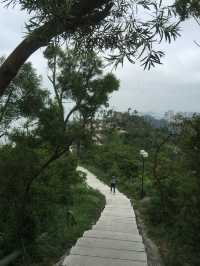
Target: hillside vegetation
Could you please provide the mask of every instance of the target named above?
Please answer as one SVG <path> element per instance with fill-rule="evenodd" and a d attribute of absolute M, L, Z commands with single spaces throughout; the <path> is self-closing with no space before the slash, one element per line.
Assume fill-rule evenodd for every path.
<path fill-rule="evenodd" d="M 62 50 L 55 41 L 46 49 L 44 54 L 48 61 L 50 87 L 46 89 L 42 87 L 41 77 L 36 72 L 31 63 L 24 64 L 20 72 L 7 90 L 5 95 L 0 99 L 0 265 L 39 265 L 43 266 L 51 265 L 71 247 L 74 242 L 98 217 L 104 205 L 105 201 L 103 196 L 87 187 L 84 176 L 76 171 L 78 163 L 77 153 L 72 152 L 72 145 L 78 146 L 80 142 L 85 144 L 91 141 L 93 133 L 90 127 L 90 123 L 99 108 L 103 105 L 107 105 L 109 94 L 119 88 L 119 82 L 112 73 L 103 74 L 103 64 L 101 60 L 94 52 L 78 55 L 71 49 Z M 2 57 L 0 62 L 5 61 Z"/>
<path fill-rule="evenodd" d="M 156 240 L 167 266 L 196 266 L 200 265 L 200 233 L 199 229 L 200 217 L 200 158 L 199 154 L 200 144 L 200 117 L 196 115 L 191 119 L 185 119 L 179 116 L 173 124 L 159 127 L 134 113 L 127 112 L 123 113 L 111 112 L 111 114 L 105 116 L 101 122 L 101 143 L 93 144 L 82 153 L 82 158 L 83 164 L 87 165 L 104 181 L 109 184 L 113 174 L 118 177 L 118 188 L 125 193 L 132 199 L 136 200 L 136 204 L 147 226 L 149 235 Z M 140 152 L 143 149 L 149 153 L 149 157 L 145 159 L 144 190 L 145 198 L 141 199 L 142 162 Z"/>

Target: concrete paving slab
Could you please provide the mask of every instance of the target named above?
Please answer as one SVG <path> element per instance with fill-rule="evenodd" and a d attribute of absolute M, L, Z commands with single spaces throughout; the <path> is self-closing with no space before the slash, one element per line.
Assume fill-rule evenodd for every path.
<path fill-rule="evenodd" d="M 77 241 L 76 246 L 84 246 L 92 248 L 93 247 L 98 248 L 108 248 L 118 250 L 138 251 L 140 252 L 145 250 L 144 244 L 141 242 L 124 241 L 107 239 L 100 239 L 88 238 L 84 237 L 82 238 L 81 238 Z"/>
<path fill-rule="evenodd" d="M 82 246 L 76 246 L 74 247 L 73 247 L 70 253 L 72 255 L 76 255 L 87 256 L 96 257 L 107 258 L 125 260 L 136 261 L 147 262 L 146 256 L 145 252 L 130 251 L 124 250 L 117 250 L 106 248 L 97 248 L 93 247 L 93 248 Z"/>
<path fill-rule="evenodd" d="M 116 259 L 103 258 L 86 256 L 75 255 L 71 255 L 65 259 L 63 265 L 68 266 L 147 266 L 147 263 L 143 262 L 135 261 L 122 260 Z"/>
<path fill-rule="evenodd" d="M 116 213 L 120 211 L 122 212 L 126 212 L 131 211 L 129 212 L 134 213 L 132 207 L 130 207 L 126 208 L 113 206 L 114 207 L 110 206 L 108 207 L 110 208 L 106 208 L 102 211 L 109 212 L 116 212 Z"/>
<path fill-rule="evenodd" d="M 124 208 L 126 207 L 117 207 L 114 205 L 112 206 L 111 204 L 109 207 L 105 207 L 104 211 L 117 211 L 115 212 L 124 211 L 128 211 L 133 212 L 133 210 L 131 206 L 129 207 Z"/>
<path fill-rule="evenodd" d="M 126 218 L 135 218 L 135 215 L 132 213 L 125 212 L 121 212 L 117 213 L 117 212 L 106 211 L 102 213 L 102 216 L 112 216 L 114 219 L 114 217 L 118 217 L 121 218 L 119 217 Z"/>
<path fill-rule="evenodd" d="M 119 226 L 117 225 L 110 226 L 100 225 L 95 225 L 91 228 L 95 230 L 106 231 L 111 231 L 115 232 L 128 233 L 136 234 L 138 233 L 138 229 L 132 225 L 126 226 L 120 224 Z"/>
<path fill-rule="evenodd" d="M 115 222 L 113 221 L 120 222 L 132 222 L 136 221 L 135 218 L 131 217 L 121 217 L 117 216 L 119 217 L 113 216 L 105 216 L 102 214 L 99 220 L 100 221 L 106 221 Z"/>
<path fill-rule="evenodd" d="M 133 211 L 133 209 L 131 209 L 125 210 L 121 208 L 116 209 L 118 208 L 114 209 L 111 209 L 107 210 L 109 209 L 104 209 L 103 212 L 104 216 L 106 214 L 111 214 L 115 216 L 124 216 L 122 217 L 130 216 L 134 216 L 135 218 L 135 215 Z"/>
<path fill-rule="evenodd" d="M 90 237 L 104 239 L 112 239 L 128 241 L 138 242 L 142 242 L 142 237 L 138 234 L 134 235 L 129 233 L 124 233 L 108 231 L 93 230 L 87 231 L 82 235 L 85 237 Z"/>
<path fill-rule="evenodd" d="M 117 227 L 127 227 L 132 226 L 134 229 L 137 228 L 137 225 L 135 221 L 129 221 L 131 222 L 125 221 L 123 222 L 118 220 L 116 221 L 115 221 L 100 220 L 95 224 L 100 227 L 102 226 L 103 228 L 103 226 L 112 228 L 116 226 Z"/>

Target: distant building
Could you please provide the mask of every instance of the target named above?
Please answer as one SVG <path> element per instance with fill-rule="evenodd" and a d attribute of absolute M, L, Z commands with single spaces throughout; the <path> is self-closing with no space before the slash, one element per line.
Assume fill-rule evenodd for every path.
<path fill-rule="evenodd" d="M 175 112 L 172 110 L 170 110 L 166 112 L 165 111 L 164 118 L 168 123 L 178 122 L 180 119 L 182 122 L 182 118 L 192 118 L 192 116 L 196 113 L 190 112 Z"/>
<path fill-rule="evenodd" d="M 170 110 L 166 112 L 165 111 L 164 118 L 167 122 L 171 123 L 175 121 L 175 112 L 172 110 Z"/>

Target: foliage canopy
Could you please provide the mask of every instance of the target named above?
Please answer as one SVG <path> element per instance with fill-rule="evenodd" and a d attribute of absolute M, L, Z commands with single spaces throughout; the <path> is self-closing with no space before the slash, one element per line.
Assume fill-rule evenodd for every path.
<path fill-rule="evenodd" d="M 180 20 L 176 13 L 176 5 L 168 5 L 162 1 L 154 0 L 96 0 L 92 1 L 84 0 L 51 1 L 47 0 L 30 1 L 26 0 L 5 0 L 8 6 L 18 4 L 32 16 L 27 25 L 29 32 L 26 38 L 13 52 L 4 63 L 0 69 L 0 88 L 2 94 L 21 66 L 31 54 L 41 47 L 47 45 L 55 38 L 62 38 L 82 53 L 83 50 L 93 50 L 104 53 L 110 62 L 116 64 L 123 63 L 126 57 L 132 63 L 140 59 L 143 66 L 148 69 L 156 64 L 161 64 L 161 57 L 165 54 L 157 49 L 157 45 L 164 39 L 169 43 L 179 35 L 179 24 Z"/>

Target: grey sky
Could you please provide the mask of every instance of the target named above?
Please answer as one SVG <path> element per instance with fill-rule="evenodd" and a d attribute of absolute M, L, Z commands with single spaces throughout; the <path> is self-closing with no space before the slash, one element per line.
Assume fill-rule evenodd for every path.
<path fill-rule="evenodd" d="M 119 66 L 115 73 L 121 81 L 121 87 L 119 91 L 113 94 L 110 100 L 110 104 L 119 110 L 126 110 L 130 107 L 142 111 L 146 111 L 163 112 L 170 109 L 177 111 L 193 111 L 200 112 L 200 106 L 199 102 L 200 98 L 200 48 L 194 44 L 194 40 L 200 41 L 200 28 L 196 22 L 189 21 L 183 25 L 182 36 L 175 42 L 169 45 L 163 43 L 160 49 L 165 49 L 166 55 L 163 61 L 163 65 L 159 66 L 149 71 L 145 71 L 140 67 L 138 63 L 134 65 L 126 62 L 123 68 Z M 8 55 L 19 43 L 25 34 L 24 23 L 26 20 L 26 14 L 16 9 L 5 9 L 0 5 L 0 55 Z M 47 73 L 46 63 L 42 56 L 42 50 L 35 53 L 30 59 L 40 74 L 45 77 Z M 45 86 L 47 83 L 44 78 Z"/>

